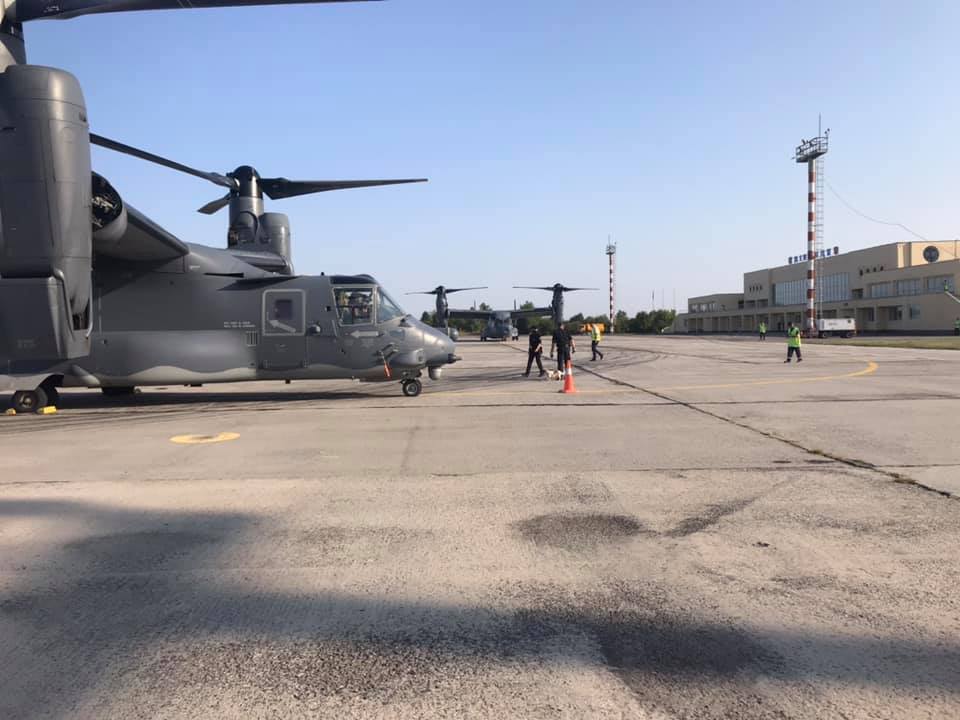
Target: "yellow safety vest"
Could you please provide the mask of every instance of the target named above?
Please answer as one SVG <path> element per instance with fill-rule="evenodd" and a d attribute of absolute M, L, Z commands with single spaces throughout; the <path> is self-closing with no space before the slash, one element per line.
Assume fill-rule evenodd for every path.
<path fill-rule="evenodd" d="M 797 348 L 801 347 L 801 332 L 799 328 L 795 327 L 788 330 L 788 346 Z"/>
<path fill-rule="evenodd" d="M 597 342 L 601 342 L 601 331 L 598 325 L 593 325 L 591 328 L 591 335 L 592 341 Z"/>

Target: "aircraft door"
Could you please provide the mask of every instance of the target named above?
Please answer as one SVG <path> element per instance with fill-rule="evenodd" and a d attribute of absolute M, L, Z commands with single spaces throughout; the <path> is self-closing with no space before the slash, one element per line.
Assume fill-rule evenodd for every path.
<path fill-rule="evenodd" d="M 375 324 L 375 288 L 371 286 L 334 286 L 334 293 L 341 348 L 351 368 L 361 372 L 383 364 L 382 353 L 384 347 L 384 333 L 379 330 Z"/>
<path fill-rule="evenodd" d="M 307 358 L 309 366 L 339 366 L 343 364 L 342 355 L 340 351 L 337 315 L 331 300 L 329 287 L 311 288 L 307 304 Z"/>
<path fill-rule="evenodd" d="M 265 370 L 286 370 L 306 367 L 305 318 L 305 292 L 301 290 L 266 290 L 263 294 L 261 348 L 260 367 Z"/>

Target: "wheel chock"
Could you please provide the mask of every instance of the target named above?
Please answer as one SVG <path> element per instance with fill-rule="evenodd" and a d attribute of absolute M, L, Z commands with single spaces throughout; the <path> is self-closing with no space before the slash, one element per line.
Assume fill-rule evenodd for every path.
<path fill-rule="evenodd" d="M 7 416 L 15 416 L 17 413 L 15 409 L 11 408 L 10 408 L 6 410 L 4 414 Z"/>
<path fill-rule="evenodd" d="M 45 415 L 49 415 L 56 414 L 57 410 L 56 406 L 47 406 L 40 408 L 37 412 L 37 414 Z"/>

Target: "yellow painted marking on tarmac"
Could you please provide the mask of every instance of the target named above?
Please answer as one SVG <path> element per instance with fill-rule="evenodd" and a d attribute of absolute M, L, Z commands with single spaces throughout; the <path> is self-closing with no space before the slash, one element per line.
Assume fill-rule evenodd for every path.
<path fill-rule="evenodd" d="M 646 390 L 657 392 L 687 390 L 726 389 L 744 387 L 775 385 L 782 385 L 829 381 L 870 375 L 876 372 L 879 366 L 876 362 L 870 361 L 865 368 L 848 374 L 820 376 L 803 378 L 791 378 L 771 380 L 749 381 L 736 383 L 659 387 L 633 389 L 579 390 L 577 394 L 596 394 L 601 395 L 621 393 L 630 393 Z M 523 397 L 524 393 L 491 391 L 442 391 L 431 395 L 472 396 L 504 396 Z"/>
<path fill-rule="evenodd" d="M 648 388 L 654 391 L 667 391 L 709 389 L 723 389 L 753 386 L 796 384 L 814 382 L 818 382 L 865 376 L 874 373 L 879 367 L 876 362 L 870 361 L 864 369 L 848 374 L 812 377 L 806 378 L 794 378 L 721 384 L 662 387 Z"/>
<path fill-rule="evenodd" d="M 216 435 L 197 435 L 193 434 L 170 437 L 170 441 L 177 444 L 207 444 L 216 443 L 234 440 L 240 437 L 239 433 L 227 432 L 223 432 Z"/>

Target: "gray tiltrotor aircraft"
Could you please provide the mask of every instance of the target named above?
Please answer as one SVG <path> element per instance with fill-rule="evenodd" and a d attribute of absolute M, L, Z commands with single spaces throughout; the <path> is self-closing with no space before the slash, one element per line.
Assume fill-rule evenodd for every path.
<path fill-rule="evenodd" d="M 489 339 L 514 340 L 519 337 L 519 331 L 513 323 L 515 319 L 523 317 L 538 317 L 549 316 L 552 311 L 548 308 L 542 308 L 527 310 L 489 310 L 467 309 L 449 309 L 446 294 L 466 290 L 486 289 L 486 287 L 458 288 L 446 288 L 441 285 L 431 291 L 409 294 L 431 294 L 436 295 L 437 324 L 443 327 L 445 332 L 454 339 L 458 338 L 457 330 L 449 327 L 449 319 L 480 320 L 487 321 L 481 332 L 481 340 L 485 341 Z"/>
<path fill-rule="evenodd" d="M 470 290 L 487 289 L 486 286 L 479 287 L 459 288 L 447 288 L 441 285 L 430 291 L 423 291 L 407 293 L 408 295 L 421 294 L 434 295 L 436 299 L 435 314 L 435 321 L 438 327 L 446 334 L 455 341 L 459 338 L 459 331 L 455 328 L 450 328 L 449 321 L 451 316 L 447 298 L 447 294 Z"/>
<path fill-rule="evenodd" d="M 54 403 L 62 386 L 100 388 L 107 394 L 130 394 L 136 385 L 189 384 L 269 379 L 322 379 L 399 380 L 407 396 L 420 394 L 422 370 L 438 380 L 443 366 L 457 360 L 452 339 L 406 314 L 370 275 L 308 277 L 294 275 L 290 257 L 290 223 L 284 214 L 264 212 L 263 195 L 275 199 L 336 189 L 415 182 L 421 180 L 299 181 L 263 177 L 246 165 L 226 175 L 203 172 L 89 133 L 85 104 L 78 80 L 61 69 L 27 65 L 21 23 L 36 19 L 133 10 L 285 3 L 289 0 L 73 0 L 0 0 L 0 377 L 0 382 L 14 391 L 13 408 L 26 412 Z M 227 249 L 184 243 L 124 201 L 109 181 L 91 171 L 91 142 L 200 177 L 228 189 L 226 195 L 200 209 L 211 213 L 230 205 Z"/>
<path fill-rule="evenodd" d="M 599 288 L 575 288 L 567 287 L 559 283 L 549 286 L 514 286 L 514 289 L 527 289 L 540 290 L 552 292 L 553 296 L 549 308 L 544 309 L 543 313 L 551 317 L 555 326 L 563 322 L 564 298 L 564 294 L 568 292 L 590 290 L 590 292 Z"/>

